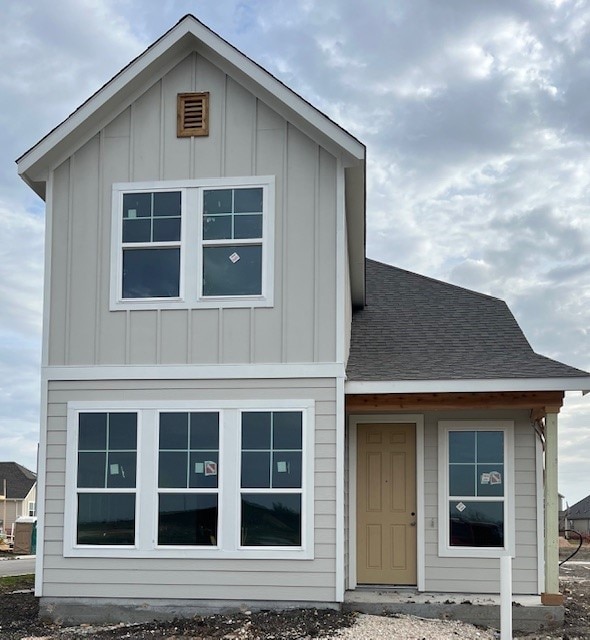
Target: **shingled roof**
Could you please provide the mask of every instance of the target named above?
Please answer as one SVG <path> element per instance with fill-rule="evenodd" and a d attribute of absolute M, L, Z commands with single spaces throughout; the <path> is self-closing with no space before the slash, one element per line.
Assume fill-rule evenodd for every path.
<path fill-rule="evenodd" d="M 451 380 L 531 378 L 590 378 L 590 374 L 535 353 L 506 304 L 498 299 L 371 260 L 366 260 L 366 306 L 353 314 L 351 346 L 347 370 L 348 381 Z"/>
<path fill-rule="evenodd" d="M 35 483 L 37 478 L 35 473 L 15 462 L 0 462 L 0 494 L 2 494 L 4 489 L 4 480 L 6 480 L 7 499 L 12 500 L 24 500 Z"/>
<path fill-rule="evenodd" d="M 575 504 L 567 510 L 567 518 L 572 520 L 579 519 L 586 519 L 590 518 L 590 495 Z"/>

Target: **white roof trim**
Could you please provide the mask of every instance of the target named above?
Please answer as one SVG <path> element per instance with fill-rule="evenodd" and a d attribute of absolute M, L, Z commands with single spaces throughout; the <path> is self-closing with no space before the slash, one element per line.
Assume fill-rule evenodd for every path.
<path fill-rule="evenodd" d="M 359 141 L 265 70 L 204 25 L 191 15 L 187 15 L 164 35 L 103 86 L 93 96 L 26 153 L 17 161 L 19 172 L 27 182 L 31 176 L 24 175 L 57 145 L 62 142 L 110 100 L 132 83 L 135 78 L 147 70 L 168 52 L 173 53 L 179 47 L 188 49 L 191 35 L 204 46 L 215 62 L 223 61 L 230 66 L 244 79 L 248 78 L 274 99 L 274 108 L 280 103 L 294 114 L 299 116 L 297 125 L 305 124 L 335 143 L 343 152 L 359 161 L 365 161 L 365 146 Z"/>
<path fill-rule="evenodd" d="M 345 394 L 375 394 L 398 393 L 432 393 L 455 392 L 487 392 L 520 391 L 581 391 L 585 393 L 590 392 L 590 376 L 586 377 L 558 378 L 525 378 L 503 379 L 437 380 L 366 381 L 346 381 L 345 386 Z"/>

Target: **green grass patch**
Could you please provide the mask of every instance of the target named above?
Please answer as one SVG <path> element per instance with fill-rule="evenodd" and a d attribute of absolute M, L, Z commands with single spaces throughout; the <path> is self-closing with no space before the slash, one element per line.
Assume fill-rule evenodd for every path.
<path fill-rule="evenodd" d="M 0 577 L 0 595 L 8 593 L 17 590 L 31 589 L 34 588 L 35 577 L 33 573 L 28 575 L 10 576 Z"/>

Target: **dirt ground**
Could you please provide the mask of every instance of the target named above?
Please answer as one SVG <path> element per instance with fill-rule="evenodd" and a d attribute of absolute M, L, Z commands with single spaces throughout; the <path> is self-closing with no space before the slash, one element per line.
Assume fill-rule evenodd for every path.
<path fill-rule="evenodd" d="M 355 615 L 328 610 L 299 610 L 276 613 L 272 612 L 242 613 L 236 615 L 196 617 L 188 619 L 128 626 L 95 627 L 88 625 L 72 628 L 64 628 L 39 621 L 37 600 L 32 593 L 33 581 L 32 575 L 0 579 L 0 640 L 74 640 L 94 638 L 108 640 L 120 639 L 191 640 L 227 639 L 242 640 L 293 640 L 301 638 L 327 638 L 338 630 L 354 625 Z M 561 567 L 561 587 L 565 597 L 565 622 L 563 630 L 520 636 L 520 640 L 590 640 L 590 548 L 585 548 L 570 562 Z M 567 552 L 561 549 L 562 558 Z"/>

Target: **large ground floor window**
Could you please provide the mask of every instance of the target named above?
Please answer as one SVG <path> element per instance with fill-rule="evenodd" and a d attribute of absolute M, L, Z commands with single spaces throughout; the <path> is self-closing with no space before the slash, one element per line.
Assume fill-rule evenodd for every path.
<path fill-rule="evenodd" d="M 206 557 L 290 557 L 313 558 L 313 445 L 314 401 L 251 401 L 233 402 L 80 402 L 68 404 L 68 426 L 64 552 L 65 556 Z"/>

